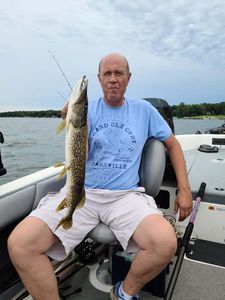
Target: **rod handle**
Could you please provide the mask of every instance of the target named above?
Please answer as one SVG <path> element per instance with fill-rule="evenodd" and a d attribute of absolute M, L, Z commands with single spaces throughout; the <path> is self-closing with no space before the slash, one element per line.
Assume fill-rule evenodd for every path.
<path fill-rule="evenodd" d="M 206 183 L 204 182 L 202 182 L 199 189 L 197 196 L 198 197 L 202 198 L 204 194 L 206 186 Z"/>

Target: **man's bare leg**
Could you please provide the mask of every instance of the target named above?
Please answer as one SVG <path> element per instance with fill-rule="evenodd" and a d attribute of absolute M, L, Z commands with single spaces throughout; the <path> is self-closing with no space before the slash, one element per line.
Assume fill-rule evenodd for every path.
<path fill-rule="evenodd" d="M 11 259 L 26 288 L 35 300 L 59 300 L 60 298 L 58 292 L 57 282 L 52 265 L 48 257 L 43 253 L 49 249 L 58 241 L 58 239 L 43 221 L 34 217 L 27 217 L 17 226 L 11 234 L 8 240 L 8 248 Z"/>
<path fill-rule="evenodd" d="M 167 265 L 171 260 L 174 255 L 176 250 L 177 244 L 175 233 L 171 225 L 162 216 L 158 215 L 150 215 L 145 218 L 138 226 L 133 235 L 133 238 L 139 246 L 141 250 L 138 252 L 131 265 L 130 271 L 128 273 L 123 283 L 123 288 L 126 293 L 130 295 L 136 295 L 145 284 L 151 280 L 161 272 Z"/>

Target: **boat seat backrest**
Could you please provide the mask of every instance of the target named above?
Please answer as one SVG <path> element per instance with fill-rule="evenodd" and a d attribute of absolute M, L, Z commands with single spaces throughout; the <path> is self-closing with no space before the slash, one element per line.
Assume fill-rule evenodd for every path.
<path fill-rule="evenodd" d="M 27 215 L 29 214 L 29 213 L 32 209 L 33 202 L 35 197 L 35 192 L 36 188 L 35 185 L 30 185 L 32 186 L 27 187 L 15 192 L 15 193 L 7 195 L 4 197 L 0 199 L 0 230 L 9 225 L 21 219 Z"/>
<path fill-rule="evenodd" d="M 148 139 L 143 149 L 142 154 L 141 162 L 140 166 L 139 171 L 140 180 L 139 185 L 144 187 L 147 194 L 153 197 L 156 197 L 160 189 L 162 182 L 165 169 L 166 158 L 165 149 L 163 143 L 157 140 L 153 139 Z M 114 234 L 108 225 L 101 223 L 99 223 L 87 236 L 101 243 L 106 244 L 115 242 L 116 238 Z"/>
<path fill-rule="evenodd" d="M 12 182 L 12 188 L 9 189 L 9 191 L 2 195 L 0 195 L 0 230 L 11 224 L 20 220 L 27 216 L 32 210 L 36 208 L 40 200 L 44 196 L 49 192 L 58 191 L 62 188 L 65 183 L 65 177 L 59 180 L 56 175 L 43 179 L 42 175 L 38 180 L 35 180 L 31 183 L 25 183 L 32 179 L 32 175 L 27 175 L 24 179 L 22 183 L 15 187 L 14 182 Z"/>
<path fill-rule="evenodd" d="M 52 177 L 39 182 L 36 185 L 36 189 L 35 198 L 33 203 L 32 210 L 35 209 L 40 201 L 47 193 L 52 192 L 57 192 L 63 187 L 65 183 L 66 177 L 59 179 L 57 174 L 57 176 Z"/>

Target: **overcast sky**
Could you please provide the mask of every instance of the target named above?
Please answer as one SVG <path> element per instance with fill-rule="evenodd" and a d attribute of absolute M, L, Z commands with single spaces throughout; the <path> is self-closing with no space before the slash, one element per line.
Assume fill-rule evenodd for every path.
<path fill-rule="evenodd" d="M 85 73 L 89 80 L 88 96 L 90 100 L 100 96 L 101 92 L 96 76 L 98 64 L 101 57 L 111 52 L 118 52 L 126 56 L 130 64 L 132 76 L 126 95 L 131 98 L 154 97 L 166 99 L 170 104 L 189 103 L 216 102 L 225 101 L 225 0 L 219 0 L 112 0 L 37 0 L 0 0 L 0 111 L 24 109 L 60 109 L 64 104 L 63 97 L 67 98 L 70 91 L 66 81 L 56 64 L 50 55 L 49 50 L 53 53 L 59 62 L 72 86 Z"/>

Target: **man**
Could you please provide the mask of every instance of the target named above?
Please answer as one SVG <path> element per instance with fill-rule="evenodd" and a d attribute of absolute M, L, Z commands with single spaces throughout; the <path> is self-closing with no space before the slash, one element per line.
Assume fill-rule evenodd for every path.
<path fill-rule="evenodd" d="M 175 211 L 179 211 L 179 217 L 182 221 L 190 214 L 192 207 L 192 199 L 182 151 L 180 146 L 167 124 L 156 110 L 147 102 L 143 100 L 130 100 L 124 97 L 125 92 L 131 76 L 127 60 L 119 54 L 113 53 L 106 56 L 100 61 L 98 78 L 103 91 L 103 98 L 89 102 L 89 110 L 88 114 L 89 124 L 89 155 L 86 164 L 86 176 L 85 180 L 86 194 L 86 201 L 83 208 L 75 210 L 73 218 L 73 227 L 66 231 L 61 228 L 54 230 L 65 211 L 59 213 L 54 211 L 65 195 L 65 188 L 62 189 L 58 195 L 45 197 L 41 202 L 38 208 L 34 211 L 17 226 L 9 238 L 8 245 L 11 258 L 24 284 L 35 300 L 43 300 L 48 299 L 55 300 L 59 299 L 57 284 L 53 269 L 48 256 L 58 260 L 63 259 L 85 236 L 101 220 L 109 225 L 125 250 L 131 239 L 138 245 L 139 250 L 124 281 L 116 285 L 111 292 L 111 299 L 138 299 L 138 293 L 143 286 L 157 275 L 170 261 L 176 250 L 176 239 L 174 231 L 170 224 L 165 220 L 155 204 L 154 200 L 143 192 L 143 188 L 138 187 L 138 171 L 143 145 L 148 137 L 154 137 L 164 142 L 167 149 L 176 174 L 178 185 L 178 192 L 175 205 Z M 67 108 L 62 109 L 62 116 L 65 117 Z"/>

